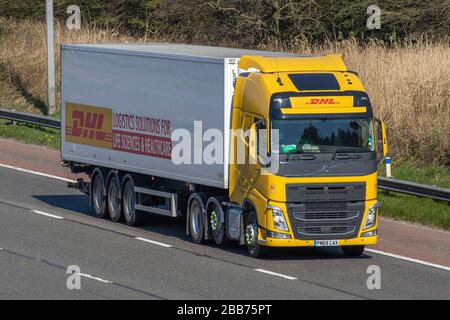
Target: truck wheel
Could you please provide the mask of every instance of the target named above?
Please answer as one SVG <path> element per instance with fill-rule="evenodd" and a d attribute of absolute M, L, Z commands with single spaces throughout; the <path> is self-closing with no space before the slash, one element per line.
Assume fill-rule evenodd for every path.
<path fill-rule="evenodd" d="M 344 256 L 349 257 L 358 257 L 362 255 L 366 246 L 362 245 L 360 246 L 342 246 L 341 248 L 344 254 Z"/>
<path fill-rule="evenodd" d="M 107 203 L 108 207 L 109 215 L 112 221 L 117 222 L 121 221 L 123 217 L 122 210 L 122 204 L 121 200 L 119 196 L 120 187 L 118 179 L 115 175 L 110 180 L 108 184 L 107 199 Z"/>
<path fill-rule="evenodd" d="M 92 185 L 92 202 L 95 214 L 98 218 L 106 218 L 106 217 L 108 213 L 105 196 L 105 186 L 104 181 L 102 175 L 99 173 L 94 176 L 94 177 Z"/>
<path fill-rule="evenodd" d="M 258 229 L 257 216 L 255 210 L 248 213 L 245 225 L 245 239 L 247 246 L 248 252 L 251 257 L 257 258 L 261 258 L 267 255 L 269 251 L 269 248 L 258 244 Z"/>
<path fill-rule="evenodd" d="M 137 226 L 141 224 L 142 220 L 142 213 L 135 210 L 135 198 L 134 183 L 129 179 L 126 183 L 124 187 L 122 199 L 123 207 L 123 212 L 126 224 L 132 226 Z"/>
<path fill-rule="evenodd" d="M 195 198 L 191 201 L 189 208 L 189 232 L 191 236 L 193 242 L 199 244 L 203 242 L 204 238 L 204 220 L 203 205 L 201 204 L 199 199 Z"/>
<path fill-rule="evenodd" d="M 214 197 L 209 200 L 207 205 L 208 211 L 208 220 L 211 233 L 216 244 L 221 245 L 230 242 L 226 235 L 225 223 L 221 222 L 224 218 L 224 212 L 219 199 Z"/>

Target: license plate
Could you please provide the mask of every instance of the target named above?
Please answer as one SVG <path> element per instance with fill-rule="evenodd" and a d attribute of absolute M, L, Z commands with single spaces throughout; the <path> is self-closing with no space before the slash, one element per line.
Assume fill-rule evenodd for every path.
<path fill-rule="evenodd" d="M 314 246 L 319 247 L 330 247 L 339 246 L 339 241 L 337 240 L 315 240 L 314 242 Z"/>

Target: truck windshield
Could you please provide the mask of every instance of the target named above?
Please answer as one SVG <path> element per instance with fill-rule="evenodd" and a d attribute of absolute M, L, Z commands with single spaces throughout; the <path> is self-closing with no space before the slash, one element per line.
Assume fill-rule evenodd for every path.
<path fill-rule="evenodd" d="M 374 141 L 373 124 L 372 119 L 367 118 L 355 119 L 330 119 L 324 118 L 320 119 L 307 119 L 303 120 L 297 119 L 272 120 L 272 129 L 279 129 L 279 147 L 274 146 L 274 151 L 279 150 L 279 153 L 284 154 L 295 152 L 296 153 L 313 153 L 358 152 L 369 152 L 374 151 Z"/>

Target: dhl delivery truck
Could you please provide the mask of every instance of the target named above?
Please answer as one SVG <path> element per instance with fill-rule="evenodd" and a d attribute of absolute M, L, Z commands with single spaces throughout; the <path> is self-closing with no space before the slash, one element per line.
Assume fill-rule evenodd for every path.
<path fill-rule="evenodd" d="M 62 163 L 76 173 L 88 173 L 91 182 L 78 181 L 70 186 L 82 189 L 89 194 L 93 209 L 98 217 L 135 226 L 145 217 L 153 214 L 185 219 L 187 232 L 195 243 L 213 241 L 219 244 L 233 240 L 247 246 L 250 256 L 259 257 L 276 247 L 340 246 L 345 256 L 361 255 L 366 245 L 376 244 L 378 235 L 377 166 L 387 152 L 384 124 L 374 117 L 370 100 L 356 73 L 348 70 L 340 55 L 312 56 L 212 47 L 165 44 L 134 44 L 62 45 L 61 67 Z"/>

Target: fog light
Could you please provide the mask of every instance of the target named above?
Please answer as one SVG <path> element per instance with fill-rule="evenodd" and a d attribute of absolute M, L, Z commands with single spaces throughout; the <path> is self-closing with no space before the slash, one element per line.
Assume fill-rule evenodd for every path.
<path fill-rule="evenodd" d="M 362 237 L 370 237 L 375 236 L 377 235 L 377 231 L 376 229 L 374 230 L 362 233 L 361 236 Z"/>
<path fill-rule="evenodd" d="M 271 238 L 282 239 L 291 239 L 291 235 L 289 234 L 281 233 L 277 232 L 267 231 L 267 236 Z"/>

